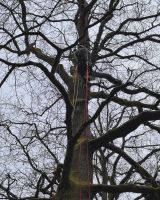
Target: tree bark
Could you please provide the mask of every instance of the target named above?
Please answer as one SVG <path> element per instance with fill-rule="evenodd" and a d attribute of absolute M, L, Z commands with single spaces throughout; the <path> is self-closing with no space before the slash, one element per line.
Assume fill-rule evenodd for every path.
<path fill-rule="evenodd" d="M 92 165 L 92 153 L 89 151 L 88 146 L 88 142 L 92 139 L 92 135 L 89 126 L 87 126 L 77 141 L 77 142 L 74 147 L 72 156 L 71 168 L 69 176 L 69 188 L 67 185 L 60 193 L 62 194 L 57 194 L 56 200 L 90 200 L 92 199 L 90 191 L 90 184 L 92 184 L 92 170 L 93 172 Z M 82 125 L 84 123 L 88 120 L 88 100 L 89 90 L 81 76 L 77 73 L 73 78 L 73 83 L 69 89 L 69 94 L 74 110 L 73 108 L 72 121 L 72 127 L 73 137 L 75 136 L 79 129 Z M 87 93 L 86 91 L 87 88 Z"/>
<path fill-rule="evenodd" d="M 75 145 L 73 157 L 70 177 L 71 182 L 75 185 L 76 185 L 78 190 L 76 195 L 73 195 L 75 200 L 77 199 L 77 200 L 81 198 L 83 200 L 90 199 L 90 188 L 89 188 L 92 181 L 92 156 L 88 149 L 88 141 L 92 139 L 92 136 L 89 125 L 83 132 L 78 140 L 76 145 Z M 75 103 L 74 107 L 73 120 L 73 132 L 74 134 L 78 131 L 82 124 L 88 120 L 88 94 L 89 92 L 88 87 L 86 88 L 85 84 L 80 75 L 76 76 L 75 90 L 73 94 L 75 93 L 75 97 L 73 98 Z M 87 88 L 87 92 L 86 94 L 86 90 Z"/>

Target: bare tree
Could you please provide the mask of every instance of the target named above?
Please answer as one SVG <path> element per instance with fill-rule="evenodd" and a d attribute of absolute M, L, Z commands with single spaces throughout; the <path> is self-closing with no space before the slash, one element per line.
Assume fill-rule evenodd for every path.
<path fill-rule="evenodd" d="M 0 199 L 18 199 L 22 200 L 26 199 L 78 200 L 96 199 L 101 200 L 131 199 L 160 200 L 159 166 L 160 156 L 159 139 L 160 127 L 159 123 L 160 117 L 159 71 L 160 15 L 159 9 L 160 3 L 154 0 L 68 0 L 15 0 L 11 1 L 1 0 L 0 5 L 0 60 L 1 64 L 0 85 L 1 89 L 0 114 L 0 175 Z M 87 74 L 82 76 L 73 59 L 74 52 L 78 50 L 78 44 L 86 48 L 91 59 L 89 65 L 84 66 L 83 72 Z M 88 67 L 92 68 L 92 74 L 88 74 Z"/>

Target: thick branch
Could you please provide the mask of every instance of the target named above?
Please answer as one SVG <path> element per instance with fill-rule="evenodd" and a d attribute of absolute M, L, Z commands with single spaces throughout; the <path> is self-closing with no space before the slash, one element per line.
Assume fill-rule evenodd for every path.
<path fill-rule="evenodd" d="M 148 121 L 159 120 L 160 120 L 160 110 L 156 111 L 146 111 L 141 113 L 123 124 L 117 128 L 110 130 L 107 133 L 100 137 L 89 142 L 90 147 L 95 150 L 101 147 L 107 145 L 105 144 L 116 139 L 119 138 L 127 136 L 128 134 L 135 130 L 141 125 Z"/>
<path fill-rule="evenodd" d="M 73 87 L 72 81 L 72 77 L 68 75 L 68 74 L 65 70 L 62 64 L 59 64 L 57 67 L 56 73 L 57 72 L 59 74 L 62 79 L 66 84 L 68 87 L 68 88 Z"/>
<path fill-rule="evenodd" d="M 145 186 L 141 186 L 133 184 L 120 185 L 114 186 L 116 185 L 103 185 L 97 184 L 99 185 L 95 185 L 91 186 L 91 190 L 95 196 L 95 194 L 101 192 L 114 193 L 122 193 L 127 192 L 140 193 L 151 194 L 155 194 L 155 192 L 160 192 L 160 188 L 159 187 L 157 188 L 149 187 Z"/>

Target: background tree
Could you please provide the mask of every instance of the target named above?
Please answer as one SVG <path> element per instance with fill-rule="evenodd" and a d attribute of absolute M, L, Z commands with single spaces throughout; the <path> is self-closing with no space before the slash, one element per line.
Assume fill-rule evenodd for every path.
<path fill-rule="evenodd" d="M 159 27 L 160 21 L 159 2 L 154 0 L 124 0 L 63 0 L 15 0 L 11 1 L 1 0 L 0 5 L 0 44 L 1 80 L 0 84 L 1 90 L 0 113 L 0 147 L 1 151 L 0 168 L 0 199 L 54 199 L 58 200 L 85 199 L 111 200 L 118 199 L 151 199 L 158 200 L 160 191 L 159 184 L 159 137 L 160 129 L 159 122 L 160 118 L 159 101 L 160 97 L 159 90 L 159 46 L 160 40 Z M 70 56 L 78 44 L 82 44 L 90 50 L 95 80 L 89 83 L 89 117 L 86 122 L 82 117 L 86 111 L 84 96 L 83 81 L 80 76 L 69 73 L 71 65 Z"/>

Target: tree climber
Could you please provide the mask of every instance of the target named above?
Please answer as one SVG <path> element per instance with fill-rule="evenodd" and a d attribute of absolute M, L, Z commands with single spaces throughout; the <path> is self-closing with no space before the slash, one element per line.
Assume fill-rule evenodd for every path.
<path fill-rule="evenodd" d="M 75 67 L 76 65 L 77 67 L 78 72 L 84 80 L 86 79 L 85 75 L 86 75 L 87 66 L 88 66 L 89 74 L 90 77 L 92 74 L 92 67 L 90 53 L 88 49 L 84 46 L 83 45 L 79 45 L 77 50 L 74 51 L 72 55 L 71 60 Z"/>

